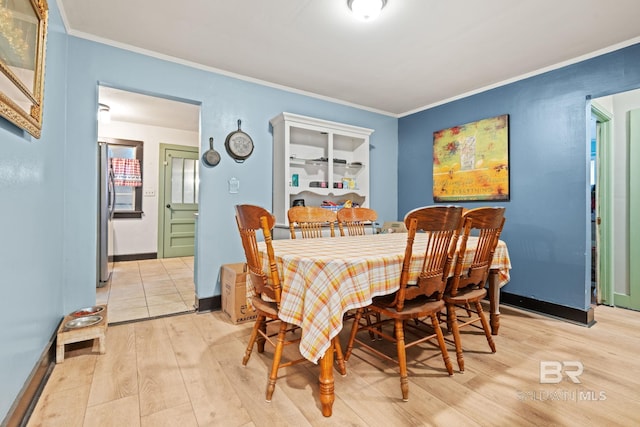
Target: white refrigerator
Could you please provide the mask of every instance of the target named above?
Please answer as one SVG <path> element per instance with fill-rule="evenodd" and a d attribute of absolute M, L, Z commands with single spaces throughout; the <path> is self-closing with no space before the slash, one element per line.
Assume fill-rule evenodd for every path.
<path fill-rule="evenodd" d="M 113 172 L 110 165 L 109 158 L 109 148 L 107 142 L 99 142 L 99 181 L 98 226 L 98 276 L 97 287 L 103 287 L 108 283 L 113 269 L 113 245 L 114 241 L 113 226 L 113 215 L 115 203 L 115 193 Z"/>

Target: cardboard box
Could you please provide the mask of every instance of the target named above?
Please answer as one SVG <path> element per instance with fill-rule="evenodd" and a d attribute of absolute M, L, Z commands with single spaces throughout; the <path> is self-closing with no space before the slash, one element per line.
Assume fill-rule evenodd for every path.
<path fill-rule="evenodd" d="M 246 322 L 257 319 L 257 312 L 247 304 L 246 291 L 246 280 L 247 275 L 245 262 L 244 263 L 228 264 L 222 265 L 221 270 L 222 304 L 222 309 L 229 317 L 233 324 L 237 324 Z"/>
<path fill-rule="evenodd" d="M 408 231 L 406 227 L 404 222 L 400 221 L 389 221 L 384 223 L 382 226 L 382 232 L 385 233 L 405 233 Z"/>

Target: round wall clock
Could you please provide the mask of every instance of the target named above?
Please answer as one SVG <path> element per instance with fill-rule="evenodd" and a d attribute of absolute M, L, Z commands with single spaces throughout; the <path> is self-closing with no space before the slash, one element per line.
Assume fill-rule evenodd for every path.
<path fill-rule="evenodd" d="M 250 136 L 241 130 L 241 120 L 238 120 L 238 130 L 230 133 L 225 140 L 225 147 L 228 153 L 235 161 L 240 163 L 247 159 L 251 155 L 254 148 L 253 142 Z"/>

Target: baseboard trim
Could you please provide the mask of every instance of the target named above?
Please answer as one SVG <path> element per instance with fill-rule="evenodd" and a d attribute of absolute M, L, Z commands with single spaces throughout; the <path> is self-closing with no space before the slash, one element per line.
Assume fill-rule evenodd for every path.
<path fill-rule="evenodd" d="M 196 295 L 195 302 L 195 308 L 197 313 L 210 312 L 216 310 L 221 310 L 221 296 L 216 296 L 204 298 L 198 298 Z"/>
<path fill-rule="evenodd" d="M 55 331 L 42 354 L 25 383 L 1 425 L 9 427 L 22 427 L 26 426 L 30 417 L 55 366 L 56 350 L 56 340 L 58 325 L 55 329 Z"/>
<path fill-rule="evenodd" d="M 500 303 L 543 314 L 583 326 L 590 327 L 596 323 L 594 316 L 594 310 L 592 306 L 587 311 L 538 300 L 505 292 L 501 292 Z"/>
<path fill-rule="evenodd" d="M 113 257 L 113 261 L 115 262 L 130 261 L 145 260 L 152 259 L 157 259 L 157 253 L 143 253 L 139 254 L 134 254 L 118 255 L 114 255 Z"/>

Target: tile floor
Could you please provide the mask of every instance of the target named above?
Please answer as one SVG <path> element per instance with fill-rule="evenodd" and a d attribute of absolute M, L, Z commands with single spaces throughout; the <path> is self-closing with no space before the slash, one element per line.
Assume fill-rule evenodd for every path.
<path fill-rule="evenodd" d="M 172 314 L 194 311 L 195 293 L 195 287 L 193 279 L 193 257 L 173 258 L 116 262 L 114 268 L 111 279 L 107 285 L 101 288 L 97 288 L 96 297 L 96 304 L 108 304 L 109 312 L 109 324 L 120 322 L 143 319 Z"/>

